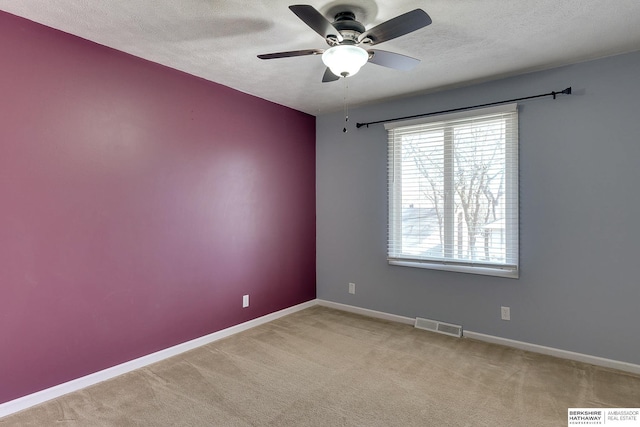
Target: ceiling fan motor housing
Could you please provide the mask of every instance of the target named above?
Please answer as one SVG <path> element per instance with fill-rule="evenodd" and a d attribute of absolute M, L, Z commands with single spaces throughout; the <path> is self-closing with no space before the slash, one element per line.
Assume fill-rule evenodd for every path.
<path fill-rule="evenodd" d="M 335 37 L 327 37 L 327 43 L 332 46 L 343 44 L 358 44 L 358 37 L 365 31 L 365 27 L 359 22 L 355 20 L 355 14 L 346 10 L 345 12 L 341 12 L 335 15 L 334 22 L 331 24 L 339 31 L 343 38 L 343 42 L 339 42 Z"/>

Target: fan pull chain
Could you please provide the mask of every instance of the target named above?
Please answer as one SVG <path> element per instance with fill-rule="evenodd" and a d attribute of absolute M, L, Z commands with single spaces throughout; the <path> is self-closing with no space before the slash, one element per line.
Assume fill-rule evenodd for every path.
<path fill-rule="evenodd" d="M 343 129 L 343 133 L 347 133 L 348 115 L 348 85 L 347 78 L 343 76 L 344 86 L 344 109 L 345 121 L 345 125 Z"/>

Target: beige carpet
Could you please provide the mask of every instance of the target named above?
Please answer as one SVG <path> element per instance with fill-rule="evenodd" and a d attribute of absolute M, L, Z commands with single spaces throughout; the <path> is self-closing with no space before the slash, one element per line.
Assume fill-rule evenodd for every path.
<path fill-rule="evenodd" d="M 567 407 L 640 407 L 640 376 L 466 339 L 458 339 L 415 329 L 411 326 L 374 319 L 321 307 L 313 307 L 173 358 L 57 399 L 0 420 L 1 426 L 373 426 L 567 426 Z"/>

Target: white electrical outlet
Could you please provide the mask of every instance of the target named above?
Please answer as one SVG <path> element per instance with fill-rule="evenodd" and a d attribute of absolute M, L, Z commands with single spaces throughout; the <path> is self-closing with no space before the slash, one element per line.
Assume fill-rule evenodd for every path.
<path fill-rule="evenodd" d="M 355 283 L 349 283 L 348 292 L 351 294 L 355 294 Z"/>
<path fill-rule="evenodd" d="M 501 306 L 501 319 L 504 320 L 510 320 L 510 307 Z"/>
<path fill-rule="evenodd" d="M 249 295 L 243 295 L 242 306 L 243 308 L 247 308 L 249 305 Z"/>

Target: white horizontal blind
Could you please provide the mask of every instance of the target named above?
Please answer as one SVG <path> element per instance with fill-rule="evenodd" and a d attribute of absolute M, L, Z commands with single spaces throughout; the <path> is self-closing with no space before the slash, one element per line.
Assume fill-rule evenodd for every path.
<path fill-rule="evenodd" d="M 388 158 L 388 185 L 389 207 L 388 232 L 388 259 L 390 263 L 514 277 L 518 275 L 518 132 L 517 104 L 501 106 L 386 125 L 389 133 Z"/>

